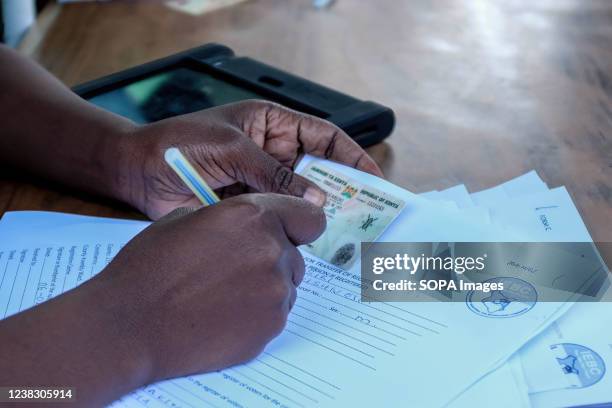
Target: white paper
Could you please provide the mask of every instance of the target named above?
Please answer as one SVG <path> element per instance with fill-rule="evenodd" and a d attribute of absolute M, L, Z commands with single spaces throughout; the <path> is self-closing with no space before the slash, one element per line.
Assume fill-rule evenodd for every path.
<path fill-rule="evenodd" d="M 418 194 L 420 197 L 436 201 L 439 203 L 447 203 L 452 205 L 448 208 L 458 209 L 461 208 L 463 215 L 477 219 L 482 223 L 486 224 L 490 224 L 491 222 L 490 214 L 488 208 L 481 206 L 476 206 L 468 195 L 469 201 L 465 201 L 464 193 L 468 194 L 465 186 L 455 186 L 460 188 L 452 187 L 442 192 L 434 191 Z M 463 201 L 460 208 L 459 201 Z"/>
<path fill-rule="evenodd" d="M 527 173 L 488 189 L 473 193 L 470 196 L 474 204 L 484 206 L 497 206 L 510 198 L 515 198 L 523 196 L 547 191 L 548 187 L 540 178 L 534 170 Z"/>
<path fill-rule="evenodd" d="M 493 220 L 521 231 L 528 232 L 531 239 L 538 242 L 592 242 L 590 235 L 565 187 L 559 187 L 548 191 L 528 195 L 508 200 L 491 208 L 491 215 Z"/>
<path fill-rule="evenodd" d="M 505 191 L 508 196 L 514 198 L 541 192 L 547 191 L 548 189 L 547 185 L 542 181 L 535 170 L 529 172 L 506 182 L 502 183 L 499 187 Z"/>
<path fill-rule="evenodd" d="M 499 408 L 526 408 L 530 407 L 530 402 L 528 396 L 527 389 L 521 377 L 517 377 L 511 364 L 505 364 L 492 372 L 472 386 L 456 399 L 449 404 L 447 408 L 466 408 L 485 407 L 492 406 L 492 401 L 495 401 L 494 407 Z"/>
<path fill-rule="evenodd" d="M 550 318 L 560 313 L 560 305 L 538 303 L 527 313 L 508 319 L 487 318 L 471 312 L 465 303 L 361 303 L 358 289 L 358 264 L 350 271 L 343 271 L 305 255 L 308 269 L 294 309 L 291 314 L 285 331 L 266 348 L 265 352 L 252 362 L 216 373 L 192 376 L 151 385 L 122 398 L 113 406 L 228 406 L 295 406 L 299 407 L 376 406 L 404 406 L 437 407 L 445 405 L 465 389 L 490 372 L 550 323 Z M 4 269 L 0 286 L 0 312 L 5 317 L 44 301 L 78 285 L 100 271 L 132 236 L 145 227 L 147 223 L 86 218 L 54 214 L 47 218 L 45 213 L 9 214 L 0 225 L 0 268 Z M 333 163 L 329 165 L 406 200 L 406 209 L 383 235 L 381 240 L 422 242 L 491 241 L 508 240 L 508 233 L 461 215 L 461 211 L 439 206 L 379 179 Z"/>
<path fill-rule="evenodd" d="M 474 203 L 465 185 L 461 184 L 462 185 L 457 185 L 441 191 L 439 191 L 436 198 L 438 199 L 454 201 L 458 206 L 460 208 L 468 208 L 474 206 Z"/>
<path fill-rule="evenodd" d="M 605 334 L 600 333 L 603 327 L 610 327 L 610 322 L 606 322 L 606 316 L 612 316 L 612 303 L 580 303 L 564 307 L 570 311 L 538 337 L 522 349 L 494 374 L 478 382 L 462 396 L 468 405 L 470 401 L 477 407 L 481 396 L 499 393 L 508 394 L 508 387 L 526 398 L 526 402 L 511 401 L 517 406 L 553 407 L 607 403 L 612 401 L 612 383 L 608 375 L 592 388 L 567 389 L 567 380 L 561 367 L 549 348 L 553 344 L 573 339 L 580 338 L 584 345 L 594 348 L 610 350 L 612 332 Z M 590 241 L 590 237 L 567 191 L 563 187 L 550 191 L 533 170 L 522 176 L 486 191 L 482 195 L 483 201 L 491 210 L 494 222 L 527 232 L 530 236 L 549 241 Z M 511 368 L 517 385 L 513 387 L 507 374 L 507 368 Z M 612 364 L 612 358 L 607 355 L 605 364 Z"/>
<path fill-rule="evenodd" d="M 520 359 L 530 391 L 530 399 L 533 407 L 540 408 L 612 403 L 612 376 L 609 372 L 612 368 L 612 303 L 604 303 L 581 303 L 574 306 L 572 310 L 553 325 L 550 329 L 527 345 L 520 353 Z"/>

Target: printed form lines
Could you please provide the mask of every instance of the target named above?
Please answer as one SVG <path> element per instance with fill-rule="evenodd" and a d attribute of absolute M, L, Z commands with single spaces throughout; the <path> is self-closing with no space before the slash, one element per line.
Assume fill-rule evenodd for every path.
<path fill-rule="evenodd" d="M 266 355 L 293 368 L 319 381 L 330 386 L 331 387 L 339 391 L 342 389 L 336 385 L 313 374 L 306 370 L 286 361 L 275 355 L 265 351 L 262 354 Z"/>
<path fill-rule="evenodd" d="M 328 341 L 336 343 L 349 349 L 368 357 L 373 359 L 374 357 L 373 355 L 358 348 L 350 345 L 344 342 L 337 339 L 333 338 L 318 331 L 303 325 L 295 322 L 289 319 L 288 322 L 304 330 L 311 332 L 328 340 Z M 306 336 L 303 332 L 302 335 Z"/>
<path fill-rule="evenodd" d="M 328 350 L 340 355 L 361 365 L 374 371 L 376 371 L 376 368 L 355 358 L 341 352 L 332 348 L 313 339 L 307 337 L 290 329 L 285 329 L 285 331 L 292 334 L 297 337 L 304 339 Z"/>
<path fill-rule="evenodd" d="M 310 395 L 303 392 L 299 390 L 294 387 L 290 386 L 271 375 L 265 373 L 253 367 L 252 368 L 252 364 L 242 366 L 256 372 L 262 376 L 280 385 L 309 400 L 313 402 L 318 403 L 319 401 Z"/>
<path fill-rule="evenodd" d="M 403 336 L 393 332 L 391 332 L 378 326 L 368 325 L 370 324 L 364 324 L 364 327 L 372 328 L 385 333 L 389 335 L 393 336 L 402 340 L 407 340 L 407 338 Z M 329 306 L 313 301 L 304 297 L 298 297 L 297 301 L 299 302 L 304 301 L 308 302 L 321 308 L 327 311 L 330 310 Z M 335 313 L 348 319 L 352 321 L 356 321 L 355 317 L 349 315 L 340 311 L 336 311 Z M 295 307 L 296 306 L 301 306 L 296 303 Z"/>
<path fill-rule="evenodd" d="M 281 374 L 282 374 L 311 389 L 326 396 L 331 399 L 335 399 L 331 394 L 327 393 L 296 377 L 280 369 L 275 367 L 272 365 L 267 363 L 261 359 L 257 358 L 256 361 L 276 371 Z"/>
<path fill-rule="evenodd" d="M 348 306 L 340 302 L 331 299 L 325 296 L 319 295 L 320 298 L 329 302 L 340 306 L 353 311 L 359 314 L 367 316 L 379 321 L 385 323 L 390 326 L 392 326 L 403 331 L 420 337 L 422 334 L 414 331 L 398 324 L 392 323 L 370 313 L 363 312 L 363 311 L 350 306 Z"/>
<path fill-rule="evenodd" d="M 397 346 L 397 344 L 383 338 L 367 332 L 361 329 L 342 322 L 338 320 L 303 306 L 298 304 L 296 304 L 293 306 L 304 310 L 317 316 L 317 318 L 321 317 L 341 325 L 365 335 L 369 336 L 392 346 Z M 295 314 L 295 312 L 292 313 Z"/>
<path fill-rule="evenodd" d="M 360 339 L 341 331 L 328 326 L 315 320 L 308 318 L 297 313 L 293 312 L 290 316 L 296 316 L 303 319 L 337 333 L 347 337 L 355 341 L 375 349 L 389 355 L 394 356 L 393 353 Z"/>
<path fill-rule="evenodd" d="M 19 271 L 22 265 L 22 261 L 19 261 L 19 263 L 16 268 L 15 277 L 12 283 L 11 288 L 8 299 L 8 301 L 4 314 L 3 318 L 6 318 L 8 313 L 15 285 L 15 283 L 18 279 L 19 273 Z"/>
<path fill-rule="evenodd" d="M 436 334 L 440 334 L 440 332 L 424 325 L 402 317 L 392 313 L 373 306 L 367 303 L 355 301 L 347 299 L 362 306 L 369 308 L 392 317 Z M 433 320 L 412 312 L 407 311 L 396 306 L 392 305 L 387 302 L 378 302 L 380 303 L 394 308 L 402 312 L 406 313 L 442 327 L 448 327 L 442 323 Z M 361 297 L 361 294 L 344 287 L 316 277 L 310 277 L 312 278 L 353 294 L 357 297 Z M 310 284 L 310 286 L 320 289 L 323 289 L 316 285 Z M 372 296 L 363 296 L 371 299 L 375 299 Z M 305 284 L 309 284 L 308 280 L 304 280 Z"/>
<path fill-rule="evenodd" d="M 252 383 L 258 384 L 260 386 L 285 399 L 286 400 L 291 402 L 301 407 L 305 408 L 306 406 L 299 402 L 291 398 L 275 389 L 271 388 L 248 375 L 243 372 L 235 368 L 231 368 L 224 371 L 233 372 L 247 379 Z"/>

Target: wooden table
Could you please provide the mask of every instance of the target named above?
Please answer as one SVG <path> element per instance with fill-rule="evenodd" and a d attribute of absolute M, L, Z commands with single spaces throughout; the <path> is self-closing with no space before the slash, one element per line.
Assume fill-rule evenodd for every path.
<path fill-rule="evenodd" d="M 612 29 L 612 3 L 605 1 L 457 1 L 339 0 L 329 9 L 315 10 L 310 1 L 251 0 L 239 5 L 197 17 L 175 12 L 156 2 L 122 2 L 73 4 L 46 11 L 25 47 L 37 60 L 69 86 L 207 42 L 223 42 L 237 51 L 364 99 L 375 100 L 392 107 L 397 115 L 397 129 L 388 141 L 369 150 L 393 182 L 417 193 L 463 183 L 472 191 L 489 187 L 535 168 L 549 186 L 567 185 L 595 241 L 612 241 Z M 125 206 L 4 174 L 0 183 L 0 214 L 6 210 L 41 209 L 110 216 L 139 216 Z"/>

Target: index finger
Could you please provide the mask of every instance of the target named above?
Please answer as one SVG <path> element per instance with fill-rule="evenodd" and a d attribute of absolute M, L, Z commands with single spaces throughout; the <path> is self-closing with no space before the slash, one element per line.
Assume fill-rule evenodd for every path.
<path fill-rule="evenodd" d="M 298 140 L 302 146 L 304 152 L 338 162 L 372 174 L 380 177 L 384 177 L 382 171 L 373 159 L 352 139 L 341 129 L 330 122 L 316 117 L 295 112 L 290 113 L 296 116 L 297 135 Z"/>
<path fill-rule="evenodd" d="M 372 158 L 352 139 L 341 129 L 330 122 L 311 115 L 292 110 L 276 103 L 259 101 L 248 101 L 231 105 L 234 116 L 240 117 L 243 121 L 248 118 L 250 130 L 257 130 L 260 145 L 265 146 L 271 138 L 278 146 L 284 146 L 281 150 L 287 149 L 297 154 L 299 146 L 302 152 L 332 160 L 378 176 L 383 177 L 382 171 Z M 243 129 L 246 124 L 242 123 Z"/>

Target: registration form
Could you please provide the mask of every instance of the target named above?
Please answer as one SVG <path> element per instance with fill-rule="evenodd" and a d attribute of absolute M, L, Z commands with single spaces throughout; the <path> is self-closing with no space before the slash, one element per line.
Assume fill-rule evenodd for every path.
<path fill-rule="evenodd" d="M 427 302 L 411 303 L 365 302 L 360 298 L 359 261 L 345 270 L 304 250 L 306 275 L 298 290 L 298 298 L 282 334 L 272 341 L 261 355 L 249 363 L 217 372 L 174 379 L 147 386 L 123 397 L 111 406 L 182 407 L 286 407 L 397 406 L 442 407 L 499 365 L 526 342 L 544 329 L 563 307 L 557 303 L 535 303 L 528 312 L 515 317 L 500 319 L 474 313 L 466 302 L 448 303 Z M 34 306 L 75 287 L 101 271 L 123 246 L 136 234 L 146 227 L 148 223 L 45 213 L 9 213 L 0 224 L 0 316 L 6 317 Z M 401 199 L 405 206 L 378 239 L 393 241 L 508 241 L 508 234 L 478 221 L 477 217 L 458 217 L 455 209 L 436 205 L 384 181 L 331 162 L 325 162 L 326 167 L 351 177 Z M 302 166 L 315 159 L 306 158 Z"/>

